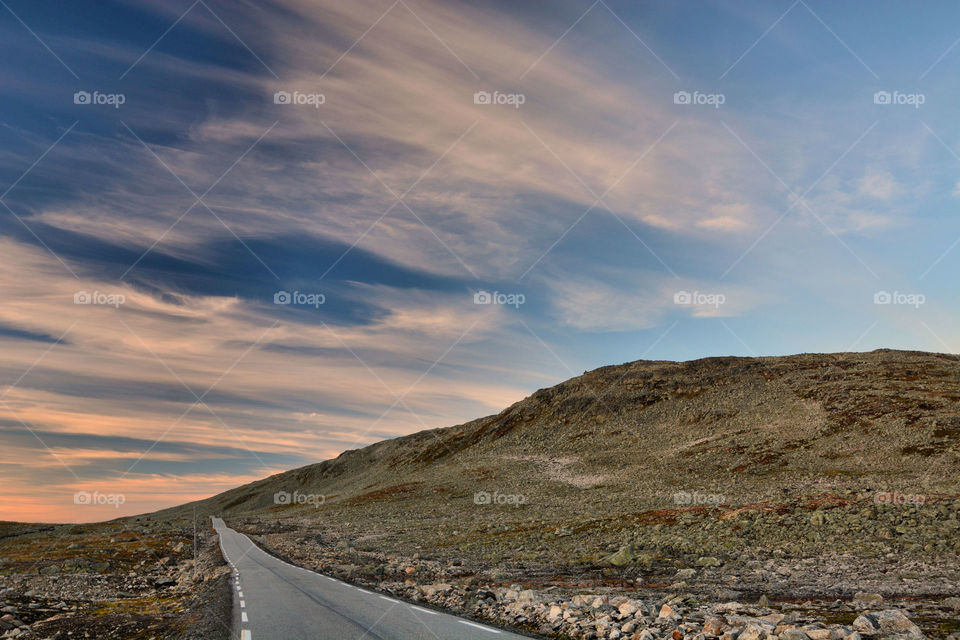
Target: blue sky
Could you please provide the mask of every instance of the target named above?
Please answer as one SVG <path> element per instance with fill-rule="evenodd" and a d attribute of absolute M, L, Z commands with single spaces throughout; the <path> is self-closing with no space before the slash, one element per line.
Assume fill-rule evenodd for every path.
<path fill-rule="evenodd" d="M 76 491 L 123 494 L 125 514 L 175 504 L 382 439 L 488 415 L 538 389 L 602 365 L 635 360 L 904 348 L 944 352 L 957 350 L 960 134 L 956 124 L 959 7 L 948 2 L 928 4 L 922 13 L 900 2 L 465 2 L 421 0 L 246 2 L 4 2 L 0 14 L 4 66 L 0 70 L 0 295 L 0 385 L 0 474 L 6 519 L 91 520 L 118 515 L 115 508 L 73 504 Z M 491 304 L 475 304 L 479 292 L 499 293 Z"/>

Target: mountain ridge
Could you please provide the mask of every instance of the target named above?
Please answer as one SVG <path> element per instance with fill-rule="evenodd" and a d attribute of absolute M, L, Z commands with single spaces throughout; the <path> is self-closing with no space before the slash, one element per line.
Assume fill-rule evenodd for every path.
<path fill-rule="evenodd" d="M 682 463 L 685 457 L 718 471 L 710 457 L 735 462 L 725 468 L 750 479 L 782 461 L 805 467 L 808 475 L 832 474 L 850 479 L 858 467 L 850 459 L 861 458 L 860 466 L 876 465 L 890 456 L 872 453 L 858 437 L 884 437 L 900 456 L 901 481 L 912 481 L 921 470 L 932 480 L 947 481 L 960 437 L 960 358 L 954 355 L 884 349 L 870 352 L 757 357 L 720 356 L 681 362 L 641 360 L 598 368 L 534 393 L 495 414 L 452 426 L 431 429 L 345 451 L 337 457 L 271 476 L 188 505 L 234 512 L 265 510 L 285 512 L 296 505 L 273 505 L 271 491 L 311 490 L 323 495 L 328 506 L 342 500 L 356 500 L 377 485 L 381 490 L 401 485 L 404 478 L 420 481 L 433 469 L 452 464 L 462 467 L 466 456 L 483 459 L 517 453 L 516 463 L 556 458 L 569 475 L 604 475 L 605 464 L 615 469 L 625 461 L 602 453 L 613 443 L 622 450 L 644 451 Z M 409 487 L 400 487 L 397 495 L 410 495 Z M 812 462 L 831 463 L 819 471 Z M 667 472 L 675 487 L 684 484 Z M 797 451 L 806 452 L 811 460 L 804 461 Z"/>

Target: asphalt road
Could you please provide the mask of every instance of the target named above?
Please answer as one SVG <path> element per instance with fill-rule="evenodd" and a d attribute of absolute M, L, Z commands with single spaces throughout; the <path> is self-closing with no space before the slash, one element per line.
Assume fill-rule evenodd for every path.
<path fill-rule="evenodd" d="M 233 572 L 234 608 L 234 638 L 241 640 L 299 640 L 303 639 L 360 640 L 518 640 L 526 637 L 414 605 L 289 564 L 264 552 L 246 536 L 228 528 L 220 518 L 213 518 L 213 524 L 219 534 L 221 549 Z"/>

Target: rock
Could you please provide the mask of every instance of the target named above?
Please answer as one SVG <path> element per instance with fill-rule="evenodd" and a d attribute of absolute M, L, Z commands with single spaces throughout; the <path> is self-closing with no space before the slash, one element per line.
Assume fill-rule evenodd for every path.
<path fill-rule="evenodd" d="M 563 615 L 564 609 L 558 605 L 553 605 L 550 609 L 547 615 L 547 619 L 551 621 L 555 621 L 559 619 Z"/>
<path fill-rule="evenodd" d="M 766 595 L 761 595 L 761 596 L 758 601 L 758 606 L 765 607 L 770 607 L 770 601 L 767 597 Z"/>
<path fill-rule="evenodd" d="M 91 567 L 93 563 L 90 559 L 82 557 L 78 557 L 74 558 L 69 558 L 64 562 L 63 569 L 69 571 L 88 571 Z"/>
<path fill-rule="evenodd" d="M 438 594 L 446 594 L 453 590 L 452 585 L 445 583 L 438 583 L 434 584 L 424 585 L 419 588 L 427 598 L 431 598 Z"/>
<path fill-rule="evenodd" d="M 730 601 L 732 602 L 719 603 L 713 606 L 713 611 L 716 613 L 735 613 L 744 609 L 744 605 L 740 604 L 741 603 Z"/>
<path fill-rule="evenodd" d="M 664 604 L 661 608 L 658 615 L 658 619 L 663 620 L 670 620 L 679 619 L 679 616 L 675 610 L 668 604 Z"/>
<path fill-rule="evenodd" d="M 810 640 L 808 634 L 802 630 L 797 628 L 788 628 L 782 632 L 779 636 L 780 640 Z"/>
<path fill-rule="evenodd" d="M 951 597 L 945 599 L 942 604 L 956 612 L 960 612 L 960 597 Z"/>
<path fill-rule="evenodd" d="M 919 627 L 911 621 L 902 611 L 894 609 L 889 609 L 873 615 L 882 632 L 887 633 L 903 634 L 916 637 L 923 637 L 923 634 Z"/>
<path fill-rule="evenodd" d="M 624 545 L 616 552 L 604 558 L 604 562 L 618 567 L 628 565 L 632 563 L 636 560 L 636 555 L 632 545 Z"/>
<path fill-rule="evenodd" d="M 690 568 L 686 568 L 677 571 L 676 577 L 682 580 L 692 579 L 696 574 L 696 570 Z"/>
<path fill-rule="evenodd" d="M 715 616 L 710 616 L 705 619 L 703 629 L 703 633 L 709 636 L 719 636 L 729 627 L 722 618 Z"/>
<path fill-rule="evenodd" d="M 809 628 L 805 630 L 806 635 L 812 640 L 830 640 L 832 634 L 830 629 Z"/>
<path fill-rule="evenodd" d="M 714 557 L 700 557 L 697 562 L 698 565 L 702 567 L 717 567 L 721 566 L 722 562 L 718 559 Z"/>
<path fill-rule="evenodd" d="M 622 615 L 632 615 L 641 610 L 642 604 L 639 606 L 635 601 L 629 600 L 621 604 L 618 608 L 619 613 Z"/>
<path fill-rule="evenodd" d="M 856 632 L 871 634 L 875 633 L 880 629 L 874 618 L 868 615 L 859 615 L 853 622 L 853 626 Z"/>
<path fill-rule="evenodd" d="M 765 640 L 768 636 L 767 630 L 757 624 L 749 623 L 738 636 L 738 640 Z"/>
<path fill-rule="evenodd" d="M 593 596 L 581 594 L 578 594 L 573 596 L 571 600 L 571 606 L 578 607 L 584 607 L 589 606 L 593 599 Z"/>
<path fill-rule="evenodd" d="M 881 595 L 874 593 L 858 592 L 854 597 L 852 603 L 856 607 L 861 609 L 872 608 L 878 608 L 884 599 Z"/>

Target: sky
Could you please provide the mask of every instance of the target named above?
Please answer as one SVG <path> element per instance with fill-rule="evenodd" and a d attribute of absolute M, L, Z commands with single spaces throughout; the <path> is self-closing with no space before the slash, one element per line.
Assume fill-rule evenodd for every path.
<path fill-rule="evenodd" d="M 959 347 L 957 277 L 960 264 L 960 139 L 955 105 L 960 104 L 960 4 L 861 2 L 548 0 L 463 2 L 456 0 L 238 0 L 96 1 L 1 0 L 0 21 L 0 520 L 95 521 L 172 506 L 381 440 L 492 414 L 535 391 L 600 366 L 642 359 L 668 360 L 899 348 L 952 353 Z"/>

